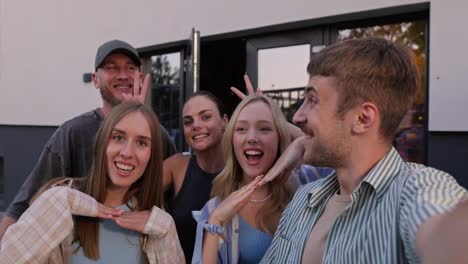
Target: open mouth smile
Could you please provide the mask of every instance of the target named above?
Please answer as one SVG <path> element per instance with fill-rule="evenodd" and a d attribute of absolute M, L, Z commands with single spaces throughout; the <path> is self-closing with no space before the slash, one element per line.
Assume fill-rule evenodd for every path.
<path fill-rule="evenodd" d="M 247 160 L 247 164 L 253 166 L 258 164 L 263 156 L 263 151 L 257 150 L 247 150 L 243 152 Z"/>
<path fill-rule="evenodd" d="M 135 168 L 135 166 L 121 163 L 119 162 L 114 162 L 115 165 L 118 170 L 122 171 L 127 173 L 133 171 Z"/>

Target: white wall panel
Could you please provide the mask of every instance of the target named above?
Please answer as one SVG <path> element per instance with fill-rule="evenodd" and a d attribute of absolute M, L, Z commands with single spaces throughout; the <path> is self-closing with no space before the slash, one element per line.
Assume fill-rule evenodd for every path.
<path fill-rule="evenodd" d="M 56 125 L 73 116 L 100 105 L 99 93 L 92 86 L 81 81 L 82 73 L 92 71 L 96 48 L 103 42 L 115 38 L 123 39 L 138 47 L 142 47 L 186 39 L 192 27 L 196 27 L 205 36 L 291 22 L 420 2 L 408 0 L 363 0 L 347 1 L 331 0 L 327 1 L 309 0 L 276 1 L 266 0 L 249 1 L 245 0 L 229 1 L 205 0 L 194 1 L 114 0 L 83 0 L 79 1 L 65 0 L 44 0 L 38 1 L 16 0 L 0 0 L 0 85 L 1 89 L 0 104 L 0 124 Z M 468 122 L 460 122 L 461 118 L 468 116 L 468 105 L 462 102 L 468 91 L 464 86 L 468 77 L 468 62 L 464 61 L 463 47 L 468 46 L 467 36 L 454 32 L 453 18 L 457 18 L 457 25 L 468 25 L 468 17 L 464 13 L 468 6 L 463 0 L 432 0 L 431 4 L 430 75 L 430 130 L 468 130 Z"/>

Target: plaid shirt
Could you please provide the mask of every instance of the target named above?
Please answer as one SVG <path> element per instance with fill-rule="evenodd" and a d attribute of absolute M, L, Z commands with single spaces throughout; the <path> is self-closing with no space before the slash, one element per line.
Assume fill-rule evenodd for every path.
<path fill-rule="evenodd" d="M 45 191 L 20 218 L 17 223 L 8 228 L 1 242 L 0 255 L 0 264 L 21 263 L 70 263 L 71 255 L 71 242 L 73 227 L 73 215 L 92 216 L 97 216 L 98 210 L 98 204 L 94 198 L 69 187 L 59 186 Z M 154 205 L 150 216 L 144 228 L 144 233 L 150 235 L 144 250 L 150 263 L 186 263 L 179 241 L 173 220 L 168 214 Z"/>

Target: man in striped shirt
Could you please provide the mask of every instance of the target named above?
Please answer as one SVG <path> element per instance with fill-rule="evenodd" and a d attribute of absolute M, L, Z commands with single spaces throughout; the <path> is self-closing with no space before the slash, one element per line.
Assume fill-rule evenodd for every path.
<path fill-rule="evenodd" d="M 269 173 L 265 177 L 264 181 L 268 181 L 286 168 L 295 165 L 298 159 L 316 166 L 331 167 L 336 170 L 332 175 L 305 186 L 298 191 L 284 213 L 271 245 L 261 263 L 419 263 L 424 249 L 432 238 L 431 231 L 438 228 L 446 213 L 466 196 L 466 192 L 449 174 L 421 165 L 404 162 L 391 144 L 398 125 L 416 97 L 420 86 L 417 68 L 408 50 L 384 39 L 376 38 L 367 38 L 343 41 L 326 48 L 312 58 L 307 68 L 310 77 L 305 93 L 304 102 L 294 117 L 294 122 L 300 126 L 306 136 L 293 142 Z"/>

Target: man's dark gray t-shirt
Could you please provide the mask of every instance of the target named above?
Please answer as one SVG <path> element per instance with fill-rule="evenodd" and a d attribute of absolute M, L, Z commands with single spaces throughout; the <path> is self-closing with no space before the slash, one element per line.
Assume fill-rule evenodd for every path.
<path fill-rule="evenodd" d="M 52 179 L 64 176 L 71 177 L 80 177 L 87 176 L 92 162 L 94 140 L 103 119 L 99 112 L 99 108 L 95 110 L 85 113 L 63 123 L 55 132 L 48 141 L 43 150 L 37 163 L 7 209 L 6 214 L 11 217 L 18 219 L 24 211 L 28 208 L 31 197 L 37 192 L 39 188 Z M 163 153 L 164 159 L 176 153 L 176 148 L 167 131 L 161 125 L 163 144 Z"/>

